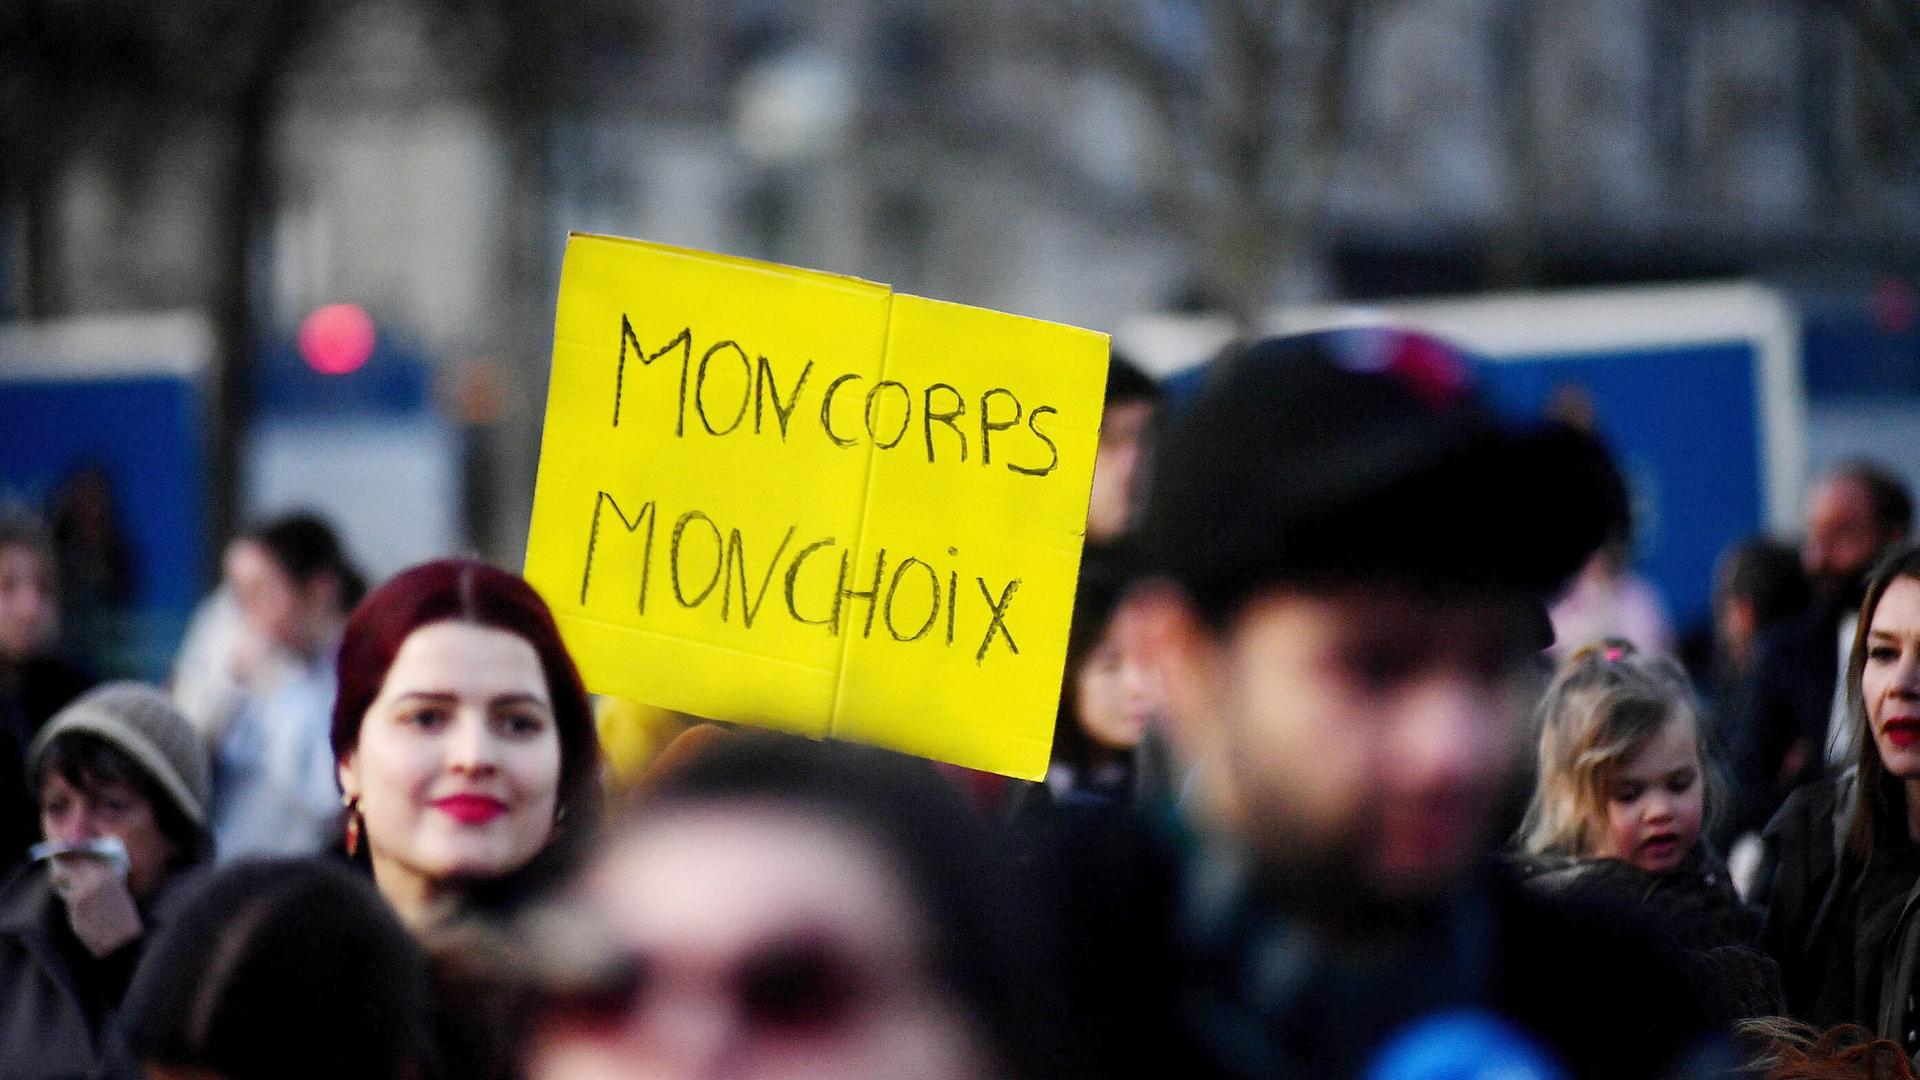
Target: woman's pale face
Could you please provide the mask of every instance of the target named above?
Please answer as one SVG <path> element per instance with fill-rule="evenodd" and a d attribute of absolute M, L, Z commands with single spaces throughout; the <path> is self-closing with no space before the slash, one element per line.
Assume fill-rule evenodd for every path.
<path fill-rule="evenodd" d="M 1869 624 L 1861 683 L 1862 698 L 1878 752 L 1888 772 L 1906 781 L 1920 780 L 1920 579 L 1904 576 L 1893 579 L 1882 595 Z"/>
<path fill-rule="evenodd" d="M 384 893 L 435 894 L 460 881 L 501 877 L 525 866 L 547 844 L 555 827 L 561 764 L 560 743 L 548 687 L 537 653 L 523 637 L 495 628 L 451 621 L 425 625 L 406 638 L 361 726 L 357 744 L 339 767 L 342 790 L 357 798 L 376 879 Z"/>
<path fill-rule="evenodd" d="M 749 1080 L 973 1080 L 986 1076 L 978 1032 L 928 969 L 926 929 L 900 879 L 863 838 L 845 827 L 784 808 L 735 805 L 672 810 L 617 839 L 591 869 L 578 901 L 607 939 L 596 947 L 625 951 L 639 975 L 630 996 L 585 1007 L 556 1007 L 538 1024 L 526 1064 L 530 1080 L 727 1077 Z"/>

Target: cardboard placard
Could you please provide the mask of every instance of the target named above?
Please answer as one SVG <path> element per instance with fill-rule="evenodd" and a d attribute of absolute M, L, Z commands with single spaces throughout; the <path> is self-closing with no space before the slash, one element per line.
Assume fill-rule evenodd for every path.
<path fill-rule="evenodd" d="M 868 743 L 1021 778 L 1040 779 L 1047 765 L 1086 517 L 1108 354 L 1105 334 L 902 294 L 864 280 L 615 238 L 573 234 L 563 266 L 550 387 L 525 574 L 549 602 L 590 689 L 704 717 Z"/>

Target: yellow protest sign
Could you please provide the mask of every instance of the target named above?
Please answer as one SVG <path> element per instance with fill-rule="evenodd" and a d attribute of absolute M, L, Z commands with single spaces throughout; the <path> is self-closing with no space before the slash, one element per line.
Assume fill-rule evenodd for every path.
<path fill-rule="evenodd" d="M 864 280 L 616 238 L 573 234 L 563 264 L 551 379 L 525 574 L 547 600 L 591 690 L 701 716 L 864 742 L 1035 780 L 1046 771 L 1088 502 L 1108 353 L 1105 334 L 902 294 Z"/>

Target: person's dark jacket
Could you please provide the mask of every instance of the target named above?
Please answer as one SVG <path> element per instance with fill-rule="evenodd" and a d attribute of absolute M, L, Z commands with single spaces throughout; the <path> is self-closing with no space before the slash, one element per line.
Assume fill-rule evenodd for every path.
<path fill-rule="evenodd" d="M 1573 912 L 1540 900 L 1495 867 L 1465 885 L 1414 944 L 1389 960 L 1343 946 L 1291 947 L 1314 933 L 1218 875 L 1179 832 L 1164 822 L 1112 814 L 1096 829 L 1092 816 L 1074 818 L 1050 877 L 1061 900 L 1074 1025 L 1100 1076 L 1246 1077 L 1299 1075 L 1332 1078 L 1354 1076 L 1420 1021 L 1466 1009 L 1495 1017 L 1546 1048 L 1579 1080 L 1674 1075 L 1723 1047 L 1708 1011 L 1676 960 L 1630 922 L 1607 912 Z M 1195 915 L 1196 905 L 1227 912 L 1226 918 Z"/>
<path fill-rule="evenodd" d="M 1672 871 L 1651 874 L 1619 859 L 1543 855 L 1514 859 L 1510 864 L 1528 892 L 1575 912 L 1601 908 L 1632 919 L 1658 937 L 1684 964 L 1701 999 L 1709 1003 L 1714 1019 L 1729 1024 L 1739 1020 L 1780 1014 L 1785 1006 L 1778 964 L 1758 948 L 1763 912 L 1741 902 L 1724 865 L 1697 848 L 1691 857 Z"/>
<path fill-rule="evenodd" d="M 1733 750 L 1736 793 L 1733 820 L 1735 832 L 1757 830 L 1766 824 L 1791 789 L 1818 779 L 1826 772 L 1824 754 L 1835 689 L 1839 677 L 1838 632 L 1845 610 L 1826 604 L 1768 633 L 1760 639 L 1746 681 L 1729 704 L 1731 721 L 1726 730 Z M 1795 776 L 1781 777 L 1788 751 L 1797 743 L 1805 748 L 1806 760 Z"/>
<path fill-rule="evenodd" d="M 165 907 L 159 902 L 142 905 L 142 915 L 149 920 L 148 934 L 103 958 L 92 958 L 68 928 L 64 907 L 50 886 L 44 866 L 33 863 L 19 868 L 0 888 L 0 1075 L 10 1080 L 67 1080 L 87 1077 L 134 1080 L 142 1074 L 130 1058 L 114 1019 L 147 939 Z M 180 875 L 162 887 L 161 900 Z"/>
<path fill-rule="evenodd" d="M 1802 788 L 1789 797 L 1764 834 L 1765 848 L 1754 897 L 1767 909 L 1761 943 L 1781 964 L 1789 1014 L 1823 1029 L 1841 1023 L 1860 1023 L 1878 1034 L 1908 1045 L 1905 1006 L 1920 957 L 1920 848 L 1906 834 L 1904 814 L 1882 815 L 1872 858 L 1864 868 L 1844 851 L 1853 811 L 1855 775 L 1851 769 L 1841 776 Z"/>

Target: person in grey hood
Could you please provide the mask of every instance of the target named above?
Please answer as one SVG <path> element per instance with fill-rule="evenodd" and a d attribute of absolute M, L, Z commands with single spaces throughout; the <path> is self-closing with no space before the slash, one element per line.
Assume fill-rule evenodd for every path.
<path fill-rule="evenodd" d="M 33 858 L 0 887 L 0 1075 L 15 1080 L 138 1075 L 121 1045 L 115 1018 L 151 931 L 164 917 L 164 899 L 189 872 L 209 858 L 211 843 L 206 829 L 207 761 L 197 734 L 160 691 L 140 683 L 107 683 L 80 697 L 50 719 L 29 748 L 27 770 L 44 838 Z"/>

